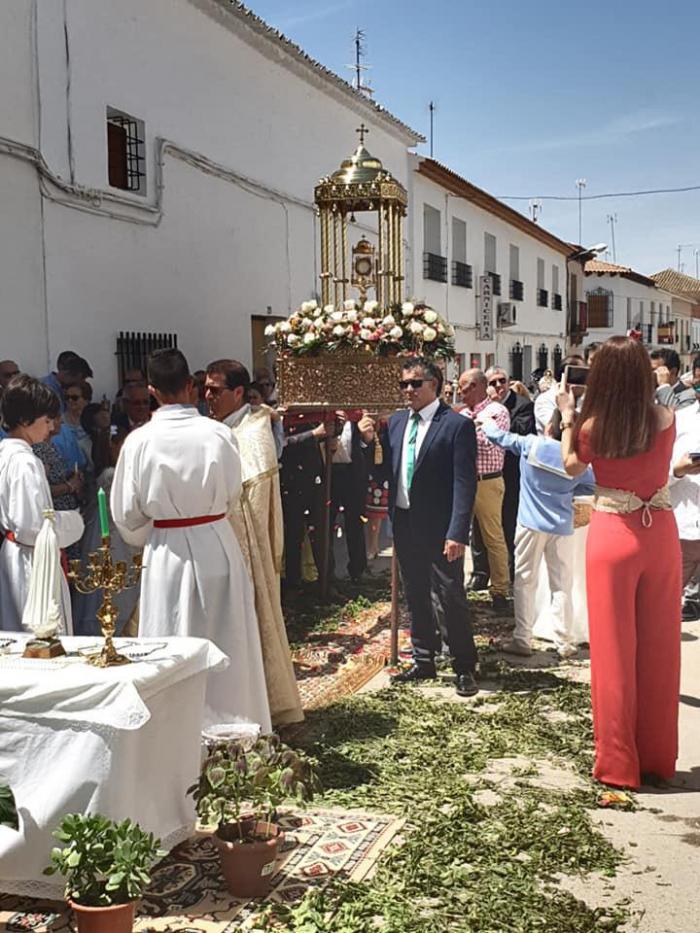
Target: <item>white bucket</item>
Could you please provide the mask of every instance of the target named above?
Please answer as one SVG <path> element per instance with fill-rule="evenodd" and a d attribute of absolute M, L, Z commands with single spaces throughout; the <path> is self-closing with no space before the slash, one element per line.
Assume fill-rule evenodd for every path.
<path fill-rule="evenodd" d="M 208 726 L 201 734 L 205 744 L 210 745 L 220 742 L 227 742 L 236 741 L 240 742 L 246 751 L 252 748 L 256 740 L 261 736 L 261 725 L 254 723 L 222 723 Z"/>

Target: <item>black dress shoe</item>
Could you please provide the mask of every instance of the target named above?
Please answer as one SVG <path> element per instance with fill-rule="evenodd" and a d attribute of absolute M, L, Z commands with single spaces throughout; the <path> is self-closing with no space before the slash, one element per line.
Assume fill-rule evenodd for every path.
<path fill-rule="evenodd" d="M 432 680 L 436 679 L 436 672 L 434 668 L 413 664 L 410 668 L 395 675 L 390 678 L 392 684 L 408 684 L 423 680 Z"/>
<path fill-rule="evenodd" d="M 499 594 L 493 594 L 491 607 L 494 611 L 506 613 L 510 613 L 511 609 L 511 605 L 506 596 Z"/>
<path fill-rule="evenodd" d="M 456 692 L 458 696 L 467 697 L 475 696 L 480 691 L 472 672 L 468 672 L 466 673 L 458 674 L 456 677 Z"/>
<path fill-rule="evenodd" d="M 482 591 L 488 589 L 488 578 L 477 574 L 472 574 L 468 582 L 466 587 L 468 591 Z"/>
<path fill-rule="evenodd" d="M 682 621 L 697 621 L 700 617 L 700 606 L 696 600 L 686 600 L 683 605 L 682 612 Z"/>

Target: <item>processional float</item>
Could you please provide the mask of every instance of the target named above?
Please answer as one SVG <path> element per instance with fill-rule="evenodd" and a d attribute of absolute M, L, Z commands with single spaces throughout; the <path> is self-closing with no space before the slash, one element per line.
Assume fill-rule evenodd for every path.
<path fill-rule="evenodd" d="M 326 420 L 332 411 L 368 412 L 376 418 L 405 406 L 399 386 L 401 366 L 406 356 L 418 354 L 445 359 L 454 357 L 454 330 L 426 303 L 405 300 L 405 259 L 403 227 L 409 201 L 404 187 L 365 146 L 366 127 L 359 127 L 360 140 L 354 154 L 315 187 L 314 197 L 320 225 L 320 299 L 305 301 L 287 320 L 270 325 L 265 331 L 276 353 L 280 404 L 294 417 L 318 416 L 317 420 Z M 324 438 L 323 517 L 321 536 L 319 579 L 322 597 L 328 598 L 329 571 L 332 438 Z M 396 663 L 398 652 L 398 573 L 395 555 L 392 559 L 392 663 Z M 381 462 L 381 445 L 375 441 L 375 462 Z M 359 214 L 366 234 L 358 238 Z"/>

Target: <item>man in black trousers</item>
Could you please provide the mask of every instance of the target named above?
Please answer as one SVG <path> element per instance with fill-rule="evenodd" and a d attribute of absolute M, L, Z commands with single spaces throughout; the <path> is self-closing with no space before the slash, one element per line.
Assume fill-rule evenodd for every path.
<path fill-rule="evenodd" d="M 489 394 L 493 399 L 506 407 L 510 415 L 510 432 L 519 435 L 536 434 L 536 426 L 534 412 L 534 403 L 511 389 L 508 374 L 500 367 L 492 367 L 485 372 Z M 512 583 L 514 574 L 514 542 L 519 502 L 520 478 L 519 456 L 506 451 L 503 470 L 505 491 L 502 508 L 502 524 L 509 556 L 510 577 Z M 471 546 L 473 569 L 468 589 L 482 590 L 487 588 L 490 576 L 488 557 L 481 535 L 477 520 L 473 522 Z"/>
<path fill-rule="evenodd" d="M 463 584 L 463 560 L 476 490 L 476 437 L 473 423 L 452 411 L 440 398 L 442 375 L 436 364 L 422 357 L 411 357 L 403 361 L 401 385 L 408 408 L 392 416 L 382 437 L 385 461 L 390 469 L 389 510 L 393 525 L 394 542 L 410 616 L 413 653 L 413 667 L 391 678 L 394 683 L 410 683 L 436 677 L 435 658 L 441 647 L 440 633 L 448 647 L 456 677 L 456 691 L 459 696 L 472 696 L 478 692 L 475 676 L 477 657 L 468 605 Z M 367 443 L 373 438 L 373 429 L 363 431 L 363 440 Z"/>

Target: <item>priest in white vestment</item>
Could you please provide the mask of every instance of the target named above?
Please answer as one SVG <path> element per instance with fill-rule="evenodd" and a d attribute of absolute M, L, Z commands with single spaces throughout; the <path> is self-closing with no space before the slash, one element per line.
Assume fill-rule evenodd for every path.
<path fill-rule="evenodd" d="M 231 659 L 227 670 L 209 676 L 206 699 L 207 723 L 257 722 L 268 733 L 271 727 L 252 585 L 228 517 L 238 502 L 241 486 L 240 457 L 229 429 L 203 416 L 189 402 L 192 382 L 184 355 L 174 348 L 153 352 L 148 363 L 149 384 L 160 404 L 151 421 L 130 433 L 121 450 L 111 489 L 112 516 L 124 540 L 135 547 L 144 547 L 139 634 L 147 637 L 192 636 L 209 638 Z"/>
<path fill-rule="evenodd" d="M 33 453 L 31 445 L 47 441 L 60 410 L 60 402 L 52 389 L 24 374 L 11 379 L 2 396 L 2 419 L 9 436 L 0 442 L 0 525 L 4 538 L 0 551 L 0 630 L 22 631 L 22 616 L 27 599 L 33 560 L 33 547 L 44 521 L 44 511 L 53 510 L 52 497 L 43 463 Z M 59 547 L 66 547 L 80 539 L 84 526 L 79 511 L 56 511 L 54 525 Z M 70 598 L 67 583 L 63 577 L 61 611 L 64 631 L 72 635 Z"/>
<path fill-rule="evenodd" d="M 223 359 L 212 363 L 207 367 L 205 394 L 211 414 L 230 428 L 238 443 L 241 458 L 242 480 L 242 493 L 231 519 L 254 585 L 256 612 L 260 634 L 268 697 L 273 724 L 280 725 L 302 721 L 303 715 L 281 606 L 280 577 L 284 537 L 277 451 L 271 425 L 271 409 L 266 406 L 251 406 L 245 401 L 250 380 L 247 369 L 238 361 Z"/>

